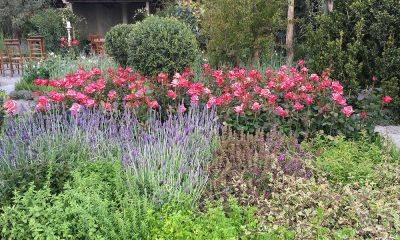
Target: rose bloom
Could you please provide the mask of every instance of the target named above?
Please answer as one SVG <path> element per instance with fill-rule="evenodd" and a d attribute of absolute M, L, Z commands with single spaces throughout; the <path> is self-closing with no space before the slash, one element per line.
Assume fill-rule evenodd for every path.
<path fill-rule="evenodd" d="M 388 104 L 392 102 L 393 98 L 392 100 L 392 97 L 388 96 L 384 96 L 382 99 L 382 101 L 384 104 Z"/>
<path fill-rule="evenodd" d="M 332 99 L 338 104 L 342 106 L 346 106 L 347 105 L 346 100 L 342 95 L 337 93 L 333 93 L 332 95 Z"/>
<path fill-rule="evenodd" d="M 199 101 L 199 96 L 198 95 L 194 95 L 192 96 L 191 96 L 190 100 L 191 104 L 196 105 L 198 105 Z"/>
<path fill-rule="evenodd" d="M 261 108 L 261 104 L 257 102 L 254 102 L 251 108 L 252 110 L 252 111 L 256 112 L 260 110 Z"/>
<path fill-rule="evenodd" d="M 112 104 L 108 102 L 103 102 L 102 105 L 103 109 L 107 111 L 112 111 Z"/>
<path fill-rule="evenodd" d="M 55 102 L 62 102 L 64 100 L 65 96 L 64 94 L 56 92 L 57 91 L 50 91 L 48 94 L 52 101 L 53 100 Z"/>
<path fill-rule="evenodd" d="M 117 97 L 117 92 L 115 90 L 111 90 L 107 95 L 109 100 L 112 101 L 116 99 Z"/>
<path fill-rule="evenodd" d="M 168 90 L 167 95 L 167 97 L 173 99 L 171 100 L 175 100 L 177 98 L 177 94 L 172 90 Z"/>
<path fill-rule="evenodd" d="M 162 84 L 166 84 L 168 81 L 168 74 L 162 72 L 158 74 L 157 79 L 158 83 Z"/>
<path fill-rule="evenodd" d="M 76 115 L 81 109 L 82 107 L 83 106 L 77 103 L 73 103 L 70 109 L 68 110 L 70 110 L 72 115 Z"/>
<path fill-rule="evenodd" d="M 11 100 L 7 100 L 3 105 L 3 107 L 5 110 L 7 114 L 16 114 L 17 112 L 17 105 L 15 101 Z"/>
<path fill-rule="evenodd" d="M 312 81 L 318 82 L 319 80 L 319 76 L 316 74 L 311 74 L 310 79 Z"/>
<path fill-rule="evenodd" d="M 72 46 L 77 46 L 81 43 L 76 39 L 73 39 L 71 43 Z"/>
<path fill-rule="evenodd" d="M 341 111 L 348 119 L 354 112 L 354 111 L 352 107 L 353 106 L 348 106 L 344 107 Z"/>
<path fill-rule="evenodd" d="M 66 95 L 67 97 L 71 98 L 75 98 L 77 94 L 78 93 L 74 90 L 70 89 L 68 89 Z"/>
<path fill-rule="evenodd" d="M 216 97 L 212 96 L 211 96 L 208 101 L 206 105 L 207 108 L 209 109 L 213 107 L 216 103 L 216 99 L 217 101 Z"/>
<path fill-rule="evenodd" d="M 307 95 L 304 100 L 307 105 L 309 105 L 313 104 L 314 101 L 312 97 Z"/>
<path fill-rule="evenodd" d="M 84 104 L 86 107 L 91 108 L 95 105 L 95 101 L 92 99 L 87 99 Z"/>
<path fill-rule="evenodd" d="M 38 78 L 38 80 L 37 78 L 34 82 L 35 85 L 39 86 L 43 86 L 47 85 L 48 81 L 48 80 Z"/>
<path fill-rule="evenodd" d="M 211 94 L 211 90 L 209 88 L 205 87 L 203 90 L 203 93 L 207 95 L 210 95 Z"/>
<path fill-rule="evenodd" d="M 244 106 L 242 103 L 241 105 L 234 107 L 234 111 L 238 114 L 240 115 L 244 113 Z"/>
<path fill-rule="evenodd" d="M 159 106 L 158 102 L 155 100 L 154 101 L 150 101 L 147 103 L 148 107 L 153 109 L 157 109 Z"/>
<path fill-rule="evenodd" d="M 279 106 L 275 108 L 275 111 L 277 115 L 283 118 L 288 116 L 288 114 L 286 110 L 280 106 Z"/>
<path fill-rule="evenodd" d="M 362 119 L 364 119 L 368 117 L 368 113 L 364 111 L 360 113 L 361 120 Z"/>
<path fill-rule="evenodd" d="M 300 111 L 304 109 L 305 106 L 298 102 L 295 102 L 295 104 L 293 106 L 296 111 Z"/>
<path fill-rule="evenodd" d="M 336 81 L 335 81 L 331 83 L 331 88 L 334 93 L 343 94 L 343 87 L 340 82 Z"/>

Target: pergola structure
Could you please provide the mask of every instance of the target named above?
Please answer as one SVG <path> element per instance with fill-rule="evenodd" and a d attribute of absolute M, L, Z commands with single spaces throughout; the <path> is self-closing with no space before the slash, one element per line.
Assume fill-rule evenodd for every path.
<path fill-rule="evenodd" d="M 75 14 L 85 19 L 85 25 L 80 27 L 82 32 L 87 35 L 96 34 L 103 37 L 109 29 L 114 26 L 121 23 L 132 23 L 135 12 L 135 10 L 142 9 L 146 9 L 149 14 L 155 8 L 153 0 L 64 0 L 65 4 L 69 4 Z"/>

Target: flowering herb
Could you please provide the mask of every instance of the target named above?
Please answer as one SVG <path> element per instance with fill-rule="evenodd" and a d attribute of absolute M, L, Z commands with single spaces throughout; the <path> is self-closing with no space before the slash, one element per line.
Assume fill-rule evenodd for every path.
<path fill-rule="evenodd" d="M 69 142 L 80 148 L 89 149 L 84 153 L 83 161 L 93 161 L 105 159 L 111 159 L 120 160 L 129 175 L 130 182 L 155 201 L 168 201 L 186 194 L 194 199 L 199 198 L 209 175 L 203 169 L 211 161 L 213 144 L 218 135 L 218 124 L 214 113 L 206 109 L 202 110 L 191 108 L 185 114 L 171 115 L 162 123 L 155 113 L 150 113 L 149 118 L 145 123 L 141 123 L 128 108 L 121 114 L 111 114 L 96 108 L 92 109 L 83 108 L 74 103 L 70 110 L 65 109 L 53 111 L 45 114 L 40 111 L 33 116 L 17 118 L 7 118 L 0 142 L 0 171 L 4 172 L 12 170 L 20 166 L 43 161 L 50 161 L 49 156 L 53 157 L 61 155 L 70 156 L 71 160 L 83 154 L 74 154 L 66 148 Z"/>

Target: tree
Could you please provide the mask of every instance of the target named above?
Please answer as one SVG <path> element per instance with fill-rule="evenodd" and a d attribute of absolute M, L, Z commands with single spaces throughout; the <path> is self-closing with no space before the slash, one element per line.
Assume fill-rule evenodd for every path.
<path fill-rule="evenodd" d="M 294 17 L 295 1 L 293 0 L 288 0 L 288 4 L 287 23 L 287 30 L 286 39 L 287 59 L 287 65 L 290 66 L 293 64 L 294 52 L 293 44 L 294 40 Z"/>
<path fill-rule="evenodd" d="M 261 57 L 270 55 L 276 43 L 277 35 L 285 27 L 284 18 L 284 12 L 285 0 L 204 0 L 205 12 L 204 17 L 202 22 L 208 42 L 207 47 L 211 63 L 216 64 L 224 64 L 243 65 L 252 64 L 257 65 Z"/>
<path fill-rule="evenodd" d="M 0 30 L 7 35 L 18 35 L 27 18 L 39 10 L 53 6 L 54 6 L 55 1 L 51 0 L 37 0 L 33 1 L 21 0 L 0 0 Z"/>

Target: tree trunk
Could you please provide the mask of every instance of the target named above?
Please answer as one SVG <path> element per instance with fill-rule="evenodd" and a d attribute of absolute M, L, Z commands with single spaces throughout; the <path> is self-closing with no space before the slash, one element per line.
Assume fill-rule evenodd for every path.
<path fill-rule="evenodd" d="M 287 65 L 292 67 L 294 55 L 293 41 L 294 43 L 294 11 L 295 1 L 293 0 L 288 0 L 288 7 L 287 22 L 288 20 L 287 27 L 286 41 L 287 57 Z"/>
<path fill-rule="evenodd" d="M 329 12 L 333 12 L 334 6 L 334 0 L 327 0 L 326 4 L 327 4 L 328 13 Z"/>

